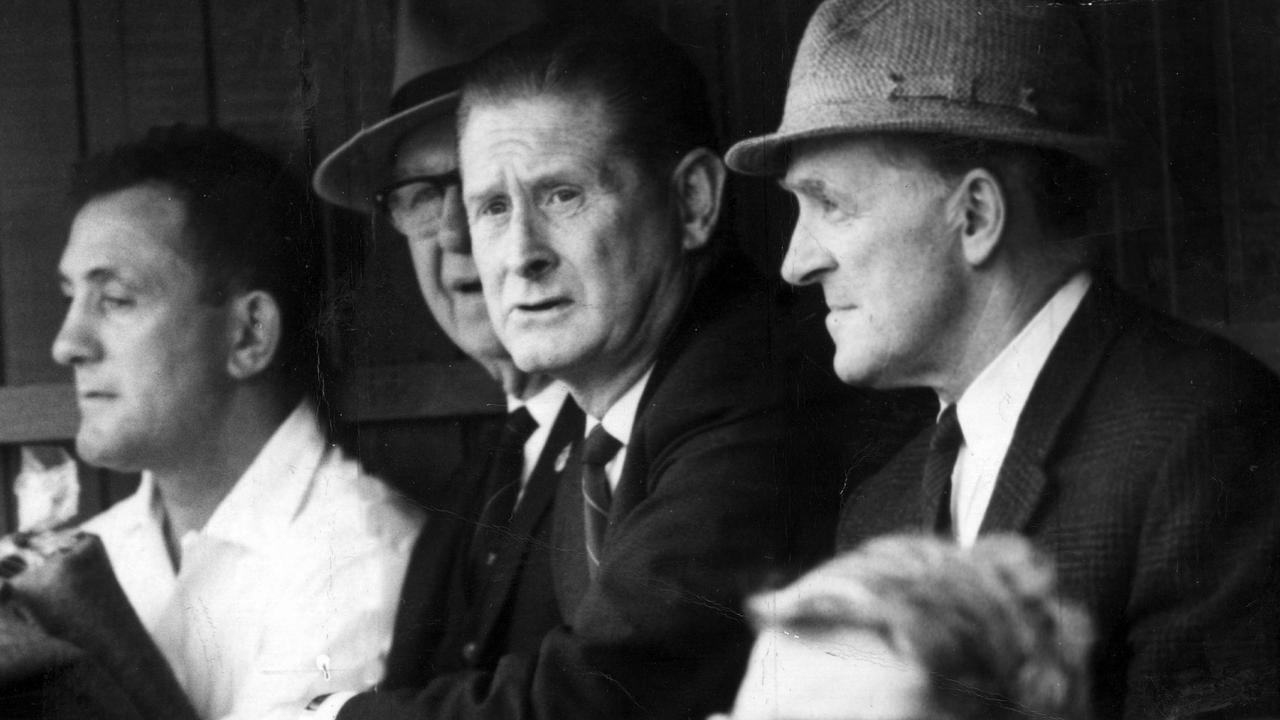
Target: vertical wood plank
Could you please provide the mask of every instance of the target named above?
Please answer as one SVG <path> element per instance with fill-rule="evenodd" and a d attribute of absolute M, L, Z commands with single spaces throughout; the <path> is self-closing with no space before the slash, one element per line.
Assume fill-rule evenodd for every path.
<path fill-rule="evenodd" d="M 204 124 L 209 121 L 208 93 L 205 48 L 205 18 L 200 0 L 79 0 L 80 7 L 87 145 L 91 153 L 102 151 L 122 142 L 138 138 L 151 126 L 181 122 Z"/>
<path fill-rule="evenodd" d="M 1164 162 L 1159 138 L 1160 118 L 1155 114 L 1157 78 L 1154 63 L 1150 3 L 1100 3 L 1092 9 L 1098 14 L 1108 117 L 1115 134 L 1129 141 L 1127 156 L 1118 168 L 1110 203 L 1112 215 L 1111 230 L 1116 236 L 1114 265 L 1118 282 L 1153 306 L 1167 308 L 1170 301 L 1168 247 L 1164 235 L 1164 195 L 1162 191 L 1161 169 Z"/>
<path fill-rule="evenodd" d="M 1214 139 L 1219 136 L 1214 46 L 1211 16 L 1214 4 L 1188 0 L 1165 2 L 1158 50 L 1167 93 L 1164 111 L 1169 142 L 1165 152 L 1170 175 L 1170 209 L 1166 237 L 1172 247 L 1171 277 L 1172 306 L 1179 316 L 1197 322 L 1221 322 L 1226 316 L 1225 254 L 1221 232 L 1222 201 L 1220 155 Z"/>
<path fill-rule="evenodd" d="M 66 229 L 61 210 L 71 167 L 79 151 L 70 8 L 67 2 L 22 0 L 0 4 L 0 93 L 6 107 L 0 115 L 0 164 L 6 175 L 0 190 L 0 337 L 3 345 L 3 381 L 11 385 L 65 379 L 65 373 L 50 361 L 49 350 L 63 307 L 56 280 L 56 266 Z"/>
<path fill-rule="evenodd" d="M 1224 121 L 1223 165 L 1231 169 L 1231 181 L 1224 191 L 1230 226 L 1227 235 L 1229 314 L 1232 323 L 1265 323 L 1280 320 L 1280 200 L 1280 71 L 1280 6 L 1274 2 L 1232 2 L 1220 18 L 1217 47 L 1222 68 L 1218 76 L 1227 75 L 1217 85 L 1231 88 L 1229 116 Z"/>
<path fill-rule="evenodd" d="M 130 93 L 125 61 L 126 55 L 124 27 L 125 13 L 124 0 L 104 0 L 100 2 L 77 0 L 81 43 L 81 76 L 83 87 L 85 125 L 82 129 L 87 152 L 99 151 L 128 140 L 133 130 L 130 123 Z"/>
<path fill-rule="evenodd" d="M 297 4 L 293 2 L 260 2 L 256 0 L 219 0 L 209 5 L 209 36 L 215 71 L 212 75 L 216 102 L 213 114 L 219 125 L 248 138 L 274 151 L 302 174 L 309 169 L 306 148 L 307 107 L 313 100 L 302 95 L 302 60 L 304 53 L 302 30 Z"/>

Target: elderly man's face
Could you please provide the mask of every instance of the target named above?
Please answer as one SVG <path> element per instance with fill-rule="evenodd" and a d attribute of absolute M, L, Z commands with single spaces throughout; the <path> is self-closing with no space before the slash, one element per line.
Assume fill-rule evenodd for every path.
<path fill-rule="evenodd" d="M 145 184 L 90 200 L 76 215 L 59 266 L 62 288 L 69 303 L 64 321 L 52 347 L 55 360 L 73 368 L 81 421 L 76 440 L 77 450 L 88 462 L 121 470 L 162 469 L 196 438 L 203 438 L 231 396 L 234 382 L 227 368 L 234 341 L 229 304 L 213 305 L 201 298 L 202 280 L 198 269 L 182 252 L 187 226 L 186 207 L 164 188 Z"/>
<path fill-rule="evenodd" d="M 485 307 L 479 275 L 471 254 L 471 243 L 459 188 L 455 185 L 445 188 L 438 222 L 422 222 L 399 228 L 406 236 L 420 290 L 428 307 L 438 324 L 456 345 L 470 356 L 481 361 L 507 358 L 507 353 L 495 335 Z M 392 169 L 394 182 L 421 176 L 436 177 L 458 170 L 455 119 L 450 115 L 423 126 L 409 135 L 397 146 Z M 422 192 L 423 188 L 408 185 L 401 188 L 402 193 Z"/>
<path fill-rule="evenodd" d="M 732 712 L 732 720 L 912 720 L 932 717 L 929 705 L 929 676 L 919 664 L 899 654 L 874 633 L 850 629 L 811 637 L 778 629 L 767 629 L 758 636 Z"/>
<path fill-rule="evenodd" d="M 680 215 L 666 178 L 657 177 L 613 147 L 611 120 L 598 98 L 538 97 L 473 108 L 463 129 L 460 146 L 467 212 L 488 307 L 498 333 L 520 369 L 549 373 L 579 388 L 597 387 L 649 363 L 687 293 L 687 269 L 679 226 Z"/>
<path fill-rule="evenodd" d="M 932 385 L 958 361 L 965 328 L 958 322 L 963 294 L 963 258 L 949 209 L 953 192 L 941 178 L 912 158 L 890 163 L 875 140 L 847 138 L 805 142 L 797 147 L 782 185 L 799 199 L 799 216 L 781 272 L 792 285 L 820 284 L 830 311 L 825 322 L 836 346 L 834 369 L 844 382 L 878 387 Z"/>

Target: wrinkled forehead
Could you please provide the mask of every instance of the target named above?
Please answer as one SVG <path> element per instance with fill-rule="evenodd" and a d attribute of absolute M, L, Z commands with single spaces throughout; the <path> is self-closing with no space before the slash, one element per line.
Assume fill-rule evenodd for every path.
<path fill-rule="evenodd" d="M 555 116 L 582 134 L 600 135 L 611 141 L 618 136 L 623 119 L 617 116 L 605 92 L 588 87 L 571 89 L 527 89 L 523 91 L 476 97 L 465 97 L 457 118 L 458 143 L 464 143 L 487 131 L 487 127 L 479 127 L 495 122 L 507 125 L 523 126 L 531 116 Z"/>

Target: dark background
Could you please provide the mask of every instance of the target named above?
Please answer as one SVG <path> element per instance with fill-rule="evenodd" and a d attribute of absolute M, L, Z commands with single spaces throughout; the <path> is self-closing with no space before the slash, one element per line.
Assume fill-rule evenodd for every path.
<path fill-rule="evenodd" d="M 14 522 L 13 481 L 24 444 L 41 455 L 73 434 L 76 420 L 68 372 L 52 363 L 48 352 L 64 307 L 56 281 L 56 265 L 67 231 L 66 190 L 74 161 L 167 122 L 216 123 L 275 148 L 303 173 L 359 128 L 384 117 L 391 84 L 396 0 L 5 0 L 0 3 L 0 445 L 4 485 L 0 494 L 0 530 Z M 1105 193 L 1095 224 L 1110 269 L 1122 284 L 1152 304 L 1234 338 L 1277 368 L 1280 362 L 1280 3 L 1273 0 L 1100 0 L 1085 7 L 1107 87 L 1106 120 L 1134 142 L 1134 158 Z M 331 387 L 344 421 L 355 424 L 362 458 L 411 493 L 427 500 L 450 471 L 484 415 L 501 410 L 501 394 L 439 333 L 421 301 L 402 240 L 358 216 L 327 208 L 325 222 L 332 268 L 329 280 L 338 310 L 330 339 L 343 376 Z M 816 0 L 634 0 L 617 6 L 653 19 L 690 50 L 709 78 L 725 146 L 742 137 L 771 130 L 778 122 L 790 61 Z M 768 181 L 733 179 L 728 218 L 755 259 L 776 272 L 791 222 L 791 202 Z M 82 467 L 82 508 L 87 515 L 132 490 L 134 481 Z"/>

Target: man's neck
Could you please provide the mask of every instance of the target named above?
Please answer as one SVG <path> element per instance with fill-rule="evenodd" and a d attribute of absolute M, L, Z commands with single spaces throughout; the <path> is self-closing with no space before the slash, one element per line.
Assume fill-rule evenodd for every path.
<path fill-rule="evenodd" d="M 155 482 L 165 521 L 166 540 L 176 567 L 181 559 L 181 539 L 189 533 L 203 529 L 216 510 L 294 407 L 280 401 L 246 403 L 229 412 L 218 429 L 202 442 L 192 443 L 189 452 L 168 467 L 151 469 L 151 474 Z"/>
<path fill-rule="evenodd" d="M 518 369 L 509 358 L 495 361 L 488 361 L 478 360 L 486 369 L 492 377 L 500 383 L 506 396 L 522 400 L 526 400 L 536 395 L 551 384 L 553 380 L 550 376 L 537 373 L 526 373 Z"/>
<path fill-rule="evenodd" d="M 587 414 L 596 419 L 602 419 L 612 406 L 645 375 L 654 362 L 651 358 L 647 358 L 641 363 L 636 363 L 617 373 L 589 379 L 566 378 L 562 381 L 568 386 L 575 401 Z"/>
<path fill-rule="evenodd" d="M 971 319 L 958 334 L 962 344 L 951 356 L 956 360 L 932 385 L 942 404 L 947 405 L 957 402 L 967 388 L 982 372 L 1018 335 L 1072 275 L 1077 271 L 1073 271 L 1037 278 L 1030 274 L 1020 277 L 1007 278 L 1007 282 L 995 283 L 973 298 Z"/>

